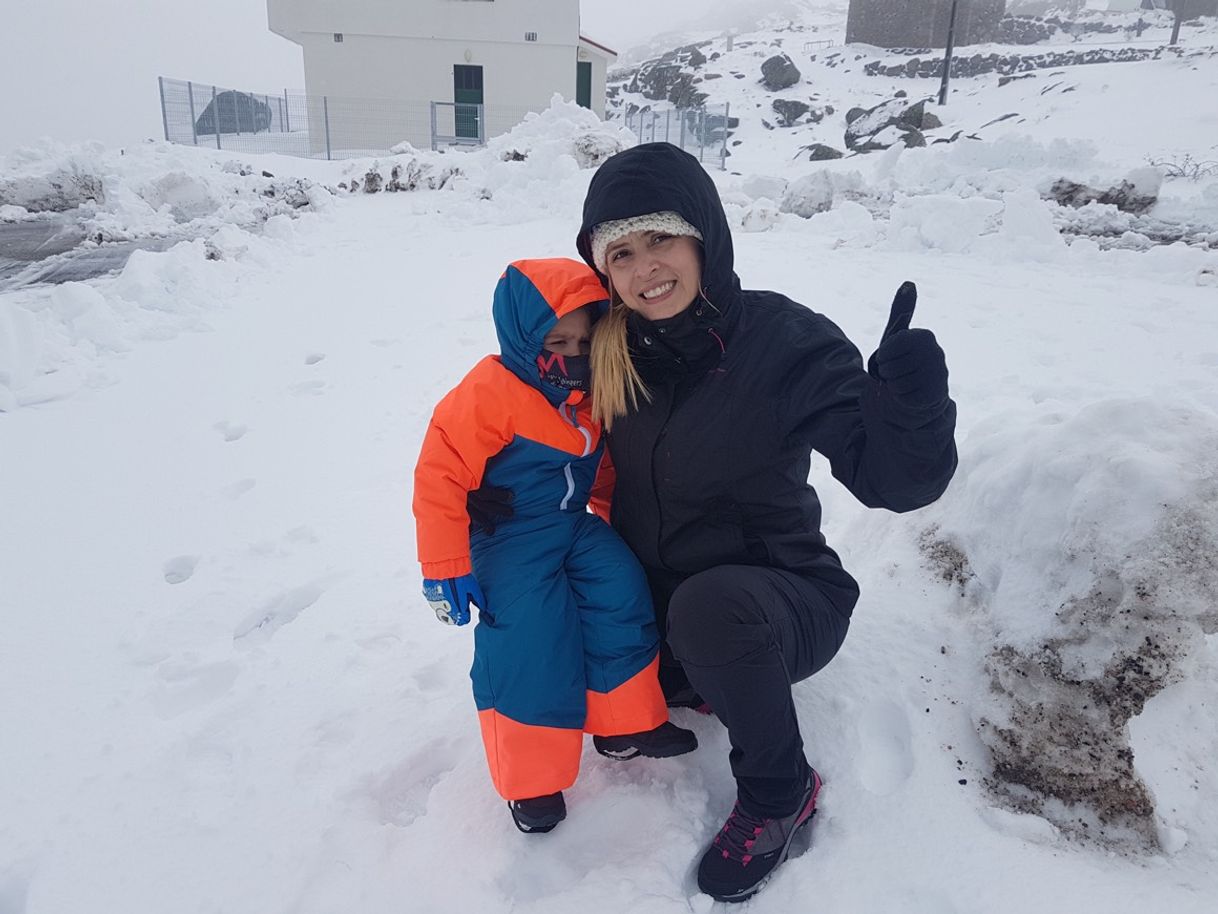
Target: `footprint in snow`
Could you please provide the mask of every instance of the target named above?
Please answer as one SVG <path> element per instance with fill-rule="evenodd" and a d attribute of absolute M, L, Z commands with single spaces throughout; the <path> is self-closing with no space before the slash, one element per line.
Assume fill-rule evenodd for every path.
<path fill-rule="evenodd" d="M 222 697 L 230 691 L 240 672 L 240 666 L 232 661 L 200 664 L 177 661 L 166 661 L 158 666 L 156 673 L 156 689 L 153 695 L 153 704 L 158 716 L 164 719 L 174 717 L 212 702 Z"/>
<path fill-rule="evenodd" d="M 320 396 L 328 385 L 325 380 L 317 379 L 292 384 L 289 389 L 292 393 L 298 396 Z"/>
<path fill-rule="evenodd" d="M 232 442 L 240 439 L 247 433 L 248 429 L 245 425 L 229 423 L 226 419 L 213 425 L 213 428 L 222 434 L 226 442 Z"/>
<path fill-rule="evenodd" d="M 234 629 L 234 641 L 243 641 L 254 643 L 267 640 L 280 628 L 296 619 L 303 611 L 313 605 L 324 594 L 324 588 L 316 583 L 310 583 L 283 592 L 270 600 L 261 607 L 248 614 Z"/>
<path fill-rule="evenodd" d="M 869 706 L 860 717 L 858 724 L 861 760 L 859 774 L 864 788 L 877 795 L 888 795 L 900 788 L 912 774 L 914 767 L 911 727 L 907 713 L 893 701 L 880 701 Z"/>
<path fill-rule="evenodd" d="M 244 478 L 223 488 L 221 493 L 231 499 L 236 500 L 251 490 L 257 485 L 256 480 L 252 478 Z"/>
<path fill-rule="evenodd" d="M 306 355 L 304 361 L 306 365 L 314 365 L 320 362 L 327 357 L 324 353 L 313 352 Z"/>
<path fill-rule="evenodd" d="M 435 739 L 402 760 L 400 764 L 368 785 L 368 791 L 377 806 L 381 823 L 406 828 L 427 812 L 428 802 L 432 789 L 456 768 L 455 759 L 464 758 L 470 749 L 465 740 Z"/>
<path fill-rule="evenodd" d="M 170 584 L 178 584 L 190 579 L 193 575 L 199 560 L 199 556 L 183 555 L 171 559 L 163 565 L 163 575 L 166 582 Z"/>

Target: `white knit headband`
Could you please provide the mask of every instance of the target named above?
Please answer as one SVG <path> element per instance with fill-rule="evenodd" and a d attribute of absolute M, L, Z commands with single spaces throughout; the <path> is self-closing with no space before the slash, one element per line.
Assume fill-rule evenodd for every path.
<path fill-rule="evenodd" d="M 689 223 L 677 213 L 672 211 L 662 211 L 619 220 L 601 223 L 594 227 L 591 234 L 591 247 L 594 264 L 601 273 L 607 274 L 606 251 L 610 244 L 633 232 L 661 232 L 675 236 L 691 236 L 702 242 L 703 237 L 700 231 Z"/>

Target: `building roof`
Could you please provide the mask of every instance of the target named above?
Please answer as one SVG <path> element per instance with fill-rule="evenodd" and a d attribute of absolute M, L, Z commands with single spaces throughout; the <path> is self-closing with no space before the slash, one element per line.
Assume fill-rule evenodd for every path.
<path fill-rule="evenodd" d="M 618 55 L 617 52 L 581 34 L 579 38 L 580 43 L 588 45 L 605 53 L 615 59 Z"/>

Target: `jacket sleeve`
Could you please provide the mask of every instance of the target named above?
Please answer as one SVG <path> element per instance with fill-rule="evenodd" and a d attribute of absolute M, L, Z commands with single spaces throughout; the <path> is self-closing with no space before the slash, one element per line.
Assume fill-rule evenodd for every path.
<path fill-rule="evenodd" d="M 414 475 L 413 511 L 415 516 L 418 556 L 425 578 L 447 578 L 470 573 L 469 517 L 466 505 L 468 492 L 480 486 L 487 461 L 513 440 L 511 397 L 514 379 L 491 357 L 480 362 L 436 407 L 424 439 Z"/>
<path fill-rule="evenodd" d="M 792 333 L 795 357 L 789 372 L 789 393 L 778 408 L 783 433 L 811 446 L 829 460 L 833 474 L 864 505 L 904 513 L 930 504 L 943 494 L 958 465 L 954 434 L 957 408 L 952 400 L 925 411 L 909 410 L 889 395 L 884 385 L 866 373 L 860 353 L 836 325 L 822 316 L 813 313 L 801 330 Z"/>
<path fill-rule="evenodd" d="M 611 505 L 616 479 L 616 473 L 608 446 L 606 446 L 589 496 L 589 505 L 593 512 L 607 523 L 611 523 Z"/>

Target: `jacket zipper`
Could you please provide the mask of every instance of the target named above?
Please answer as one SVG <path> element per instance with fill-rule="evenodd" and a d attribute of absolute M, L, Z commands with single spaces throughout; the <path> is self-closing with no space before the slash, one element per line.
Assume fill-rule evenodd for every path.
<path fill-rule="evenodd" d="M 676 390 L 675 385 L 669 384 L 667 388 L 669 399 L 666 415 L 652 446 L 650 471 L 652 486 L 651 494 L 656 513 L 656 544 L 655 555 L 663 568 L 670 570 L 661 552 L 663 518 L 659 496 L 659 487 L 656 472 L 656 457 L 661 442 L 666 435 L 668 425 L 676 408 Z"/>

